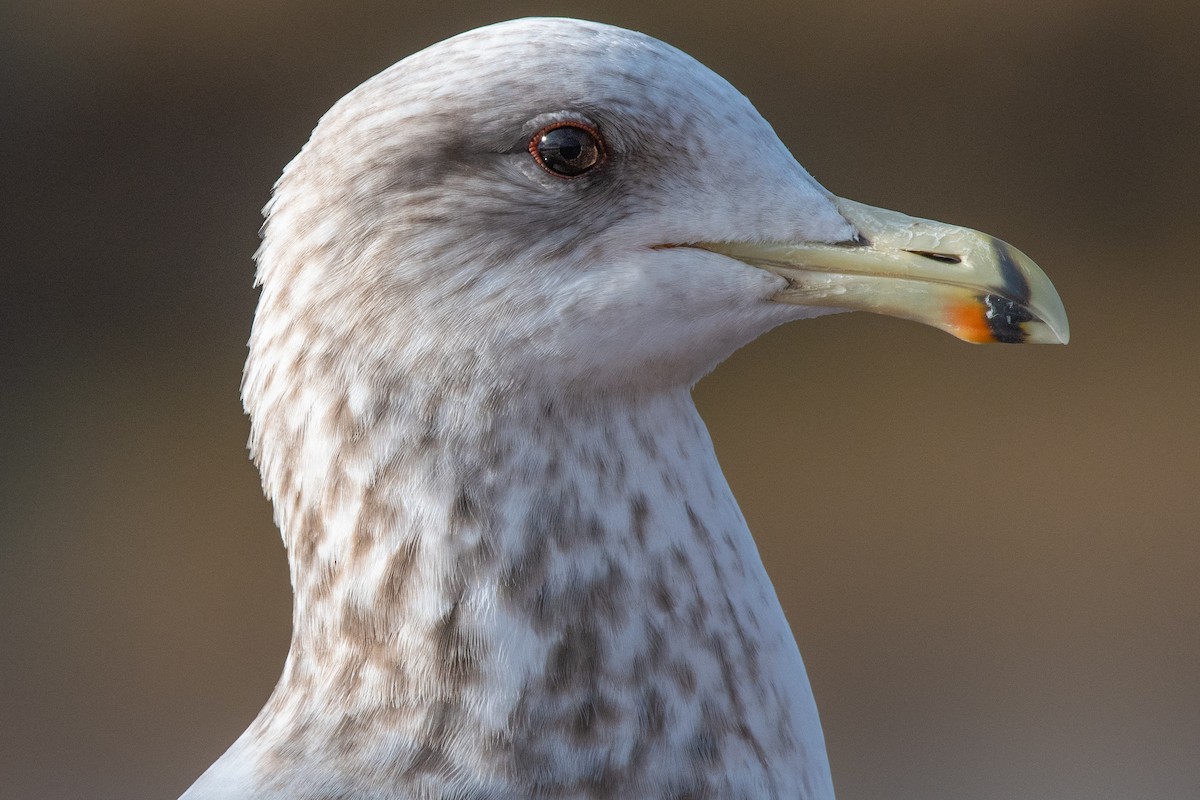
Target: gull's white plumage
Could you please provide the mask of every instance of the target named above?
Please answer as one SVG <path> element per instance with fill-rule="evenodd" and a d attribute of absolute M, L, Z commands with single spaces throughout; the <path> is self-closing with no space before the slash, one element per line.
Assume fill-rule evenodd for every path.
<path fill-rule="evenodd" d="M 189 800 L 221 798 L 833 798 L 817 711 L 792 634 L 689 395 L 691 386 L 729 353 L 777 324 L 821 312 L 768 301 L 785 280 L 702 249 L 658 247 L 663 242 L 849 240 L 855 232 L 740 93 L 691 58 L 649 37 L 593 23 L 539 19 L 505 23 L 458 36 L 406 59 L 358 88 L 332 108 L 276 186 L 258 260 L 262 292 L 243 389 L 253 426 L 252 447 L 287 546 L 296 598 L 292 647 L 279 686 L 253 725 L 183 796 Z M 567 181 L 548 174 L 523 150 L 532 129 L 565 115 L 579 115 L 604 129 L 611 161 L 603 182 Z"/>

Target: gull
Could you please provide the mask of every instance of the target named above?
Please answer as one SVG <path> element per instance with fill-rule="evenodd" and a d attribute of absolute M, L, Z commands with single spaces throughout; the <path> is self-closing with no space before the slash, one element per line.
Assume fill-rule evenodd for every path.
<path fill-rule="evenodd" d="M 986 234 L 861 205 L 830 194 L 801 167 L 745 97 L 690 56 L 649 36 L 593 22 L 542 18 L 507 22 L 461 34 L 400 61 L 336 102 L 274 187 L 257 259 L 260 295 L 241 392 L 251 421 L 250 449 L 286 545 L 295 600 L 290 650 L 277 688 L 252 724 L 183 798 L 482 800 L 617 798 L 826 800 L 835 796 L 818 713 L 796 642 L 690 395 L 694 384 L 735 350 L 783 322 L 863 308 L 931 324 L 971 342 L 1067 342 L 1067 315 L 1050 281 L 1024 254 Z"/>

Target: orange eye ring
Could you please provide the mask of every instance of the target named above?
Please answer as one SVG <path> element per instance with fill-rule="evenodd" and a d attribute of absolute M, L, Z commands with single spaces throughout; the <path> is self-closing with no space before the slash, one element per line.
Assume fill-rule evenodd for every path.
<path fill-rule="evenodd" d="M 570 179 L 580 177 L 603 162 L 606 157 L 602 136 L 594 126 L 575 120 L 555 122 L 541 129 L 531 137 L 528 149 L 531 155 L 544 170 L 557 177 Z"/>

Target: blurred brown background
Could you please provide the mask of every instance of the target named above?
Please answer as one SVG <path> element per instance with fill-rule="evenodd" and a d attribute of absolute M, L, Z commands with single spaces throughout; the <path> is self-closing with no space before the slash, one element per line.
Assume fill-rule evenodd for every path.
<path fill-rule="evenodd" d="M 273 181 L 327 107 L 357 83 L 408 53 L 457 32 L 507 17 L 544 13 L 589 17 L 647 31 L 692 53 L 746 92 L 819 181 L 847 197 L 985 229 L 1027 250 L 1055 280 L 1069 310 L 1074 341 L 1066 348 L 981 348 L 899 321 L 851 314 L 782 328 L 740 353 L 698 388 L 698 399 L 793 623 L 815 685 L 841 800 L 1173 799 L 1200 798 L 1200 346 L 1197 181 L 1200 163 L 1200 3 L 1103 0 L 977 4 L 963 0 L 679 2 L 320 3 L 313 0 L 6 0 L 0 13 L 0 796 L 16 798 L 174 798 L 239 734 L 268 695 L 286 655 L 290 607 L 284 552 L 244 450 L 247 428 L 236 393 L 255 296 L 250 280 L 260 211 Z"/>

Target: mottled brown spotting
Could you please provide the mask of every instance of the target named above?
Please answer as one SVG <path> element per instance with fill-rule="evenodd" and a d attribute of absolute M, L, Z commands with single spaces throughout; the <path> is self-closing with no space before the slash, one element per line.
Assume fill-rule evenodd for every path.
<path fill-rule="evenodd" d="M 710 500 L 715 501 L 718 499 L 718 487 L 712 475 L 706 473 L 705 481 Z"/>
<path fill-rule="evenodd" d="M 560 547 L 566 547 L 570 545 L 577 522 L 577 502 L 564 491 L 557 492 L 541 492 L 534 497 L 525 520 L 526 536 L 538 539 L 554 540 Z"/>
<path fill-rule="evenodd" d="M 651 580 L 651 594 L 658 609 L 669 617 L 674 616 L 676 607 L 676 600 L 675 595 L 668 583 L 663 565 L 659 563 L 655 565 L 654 574 Z"/>
<path fill-rule="evenodd" d="M 493 443 L 487 452 L 488 458 L 488 466 L 494 470 L 498 470 L 508 462 L 511 451 L 511 447 L 507 444 L 501 445 L 498 441 Z"/>
<path fill-rule="evenodd" d="M 406 394 L 407 382 L 401 376 L 391 376 L 386 379 L 375 394 L 363 419 L 363 424 L 368 427 L 372 426 L 389 416 L 395 411 L 397 405 Z M 380 367 L 381 372 L 385 371 Z"/>
<path fill-rule="evenodd" d="M 623 797 L 622 787 L 629 785 L 629 776 L 606 761 L 593 769 L 586 777 L 581 788 L 589 800 L 612 800 Z"/>
<path fill-rule="evenodd" d="M 758 689 L 760 699 L 765 703 L 765 688 L 760 679 L 760 668 L 757 645 L 747 634 L 742 623 L 741 619 L 730 598 L 726 596 L 725 600 L 726 616 L 735 631 L 742 654 L 742 661 L 749 683 Z"/>
<path fill-rule="evenodd" d="M 472 636 L 464 627 L 461 619 L 462 591 L 453 602 L 450 608 L 435 625 L 434 634 L 438 656 L 436 665 L 446 689 L 452 692 L 461 692 L 463 687 L 478 680 L 480 672 L 480 665 L 483 655 L 481 642 L 478 636 Z"/>
<path fill-rule="evenodd" d="M 542 585 L 548 572 L 550 551 L 545 537 L 527 536 L 524 549 L 518 556 L 504 567 L 500 576 L 500 587 L 505 598 L 517 605 L 522 605 L 529 599 L 534 587 Z"/>
<path fill-rule="evenodd" d="M 379 490 L 370 490 L 363 493 L 356 520 L 353 536 L 355 543 L 354 547 L 358 547 L 361 539 L 361 547 L 375 548 L 380 540 L 381 535 L 394 531 L 401 519 L 401 510 L 384 498 Z"/>
<path fill-rule="evenodd" d="M 504 748 L 500 751 L 511 757 L 510 762 L 525 775 L 530 776 L 549 773 L 551 763 L 547 754 L 537 747 L 540 741 L 542 718 L 533 707 L 534 702 L 543 699 L 542 687 L 526 681 L 521 688 L 517 701 L 508 716 L 506 728 L 510 733 L 501 743 Z"/>
<path fill-rule="evenodd" d="M 296 486 L 296 479 L 294 466 L 290 460 L 284 463 L 280 484 L 281 493 L 287 493 L 292 491 Z M 295 500 L 299 501 L 299 494 L 297 490 L 294 496 Z"/>
<path fill-rule="evenodd" d="M 482 403 L 482 408 L 484 412 L 493 417 L 501 410 L 505 403 L 507 398 L 507 393 L 499 387 L 494 387 L 489 389 Z"/>
<path fill-rule="evenodd" d="M 353 645 L 355 651 L 365 662 L 386 673 L 388 684 L 387 700 L 391 705 L 385 707 L 392 713 L 396 712 L 400 704 L 412 696 L 414 680 L 407 667 L 405 652 L 398 648 L 395 641 L 389 637 L 358 642 Z"/>
<path fill-rule="evenodd" d="M 350 549 L 347 555 L 348 563 L 357 568 L 376 554 L 376 544 L 373 526 L 364 525 L 365 516 L 360 512 L 350 543 Z"/>
<path fill-rule="evenodd" d="M 735 729 L 736 724 L 724 708 L 717 705 L 714 698 L 707 697 L 700 702 L 700 718 L 694 729 L 693 737 L 703 733 L 712 739 L 716 743 L 723 742 Z"/>
<path fill-rule="evenodd" d="M 754 734 L 744 721 L 738 724 L 737 732 L 740 738 L 750 747 L 763 770 L 763 774 L 769 776 L 774 793 L 775 773 L 763 747 Z"/>
<path fill-rule="evenodd" d="M 606 537 L 606 530 L 599 516 L 594 514 L 589 517 L 586 524 L 584 533 L 587 540 L 595 544 L 599 544 L 605 541 Z"/>
<path fill-rule="evenodd" d="M 715 543 L 711 534 L 704 522 L 696 512 L 690 502 L 685 504 L 685 508 L 687 517 L 692 530 L 696 537 L 704 543 L 708 552 L 712 553 L 714 557 L 714 565 L 720 565 L 715 557 L 716 555 Z"/>
<path fill-rule="evenodd" d="M 378 491 L 382 482 L 392 478 L 403 469 L 407 455 L 403 450 L 397 449 L 372 465 L 370 474 L 366 483 L 363 487 L 365 496 L 370 496 Z"/>
<path fill-rule="evenodd" d="M 647 738 L 656 739 L 661 736 L 666 726 L 667 712 L 665 700 L 656 687 L 650 686 L 643 691 L 639 708 L 639 730 L 644 744 Z"/>
<path fill-rule="evenodd" d="M 544 480 L 548 483 L 556 482 L 559 479 L 561 471 L 561 460 L 557 452 L 552 452 L 548 458 L 544 472 Z"/>
<path fill-rule="evenodd" d="M 366 664 L 365 654 L 349 653 L 343 659 L 337 669 L 331 685 L 338 687 L 338 692 L 344 696 L 350 697 L 355 695 L 359 690 L 362 679 L 362 671 Z M 339 725 L 349 724 L 349 718 L 343 718 Z"/>
<path fill-rule="evenodd" d="M 574 721 L 571 727 L 573 738 L 577 741 L 588 738 L 588 734 L 592 732 L 596 714 L 595 704 L 589 699 L 580 703 L 574 716 Z"/>
<path fill-rule="evenodd" d="M 386 636 L 386 632 L 381 630 L 374 608 L 364 608 L 357 603 L 347 602 L 341 608 L 341 628 L 350 639 L 365 643 L 382 641 Z"/>
<path fill-rule="evenodd" d="M 585 619 L 605 623 L 610 630 L 624 626 L 628 613 L 628 598 L 625 592 L 625 574 L 620 562 L 614 558 L 608 558 L 604 572 L 595 578 L 586 579 L 570 576 L 563 580 L 547 582 L 541 585 L 535 594 L 533 612 L 529 617 L 536 631 L 543 632 L 560 627 L 566 620 Z"/>
<path fill-rule="evenodd" d="M 600 691 L 593 691 L 586 695 L 576 706 L 569 725 L 571 738 L 576 745 L 583 746 L 596 743 L 610 727 L 620 719 L 617 705 Z"/>
<path fill-rule="evenodd" d="M 733 569 L 735 570 L 739 577 L 746 578 L 747 572 L 745 561 L 741 558 L 733 535 L 730 531 L 726 531 L 723 535 L 723 540 L 728 550 Z"/>
<path fill-rule="evenodd" d="M 584 622 L 566 627 L 548 655 L 545 669 L 548 688 L 552 691 L 562 691 L 572 687 L 589 688 L 595 685 L 602 665 L 602 653 L 599 636 L 591 623 Z"/>
<path fill-rule="evenodd" d="M 391 553 L 383 582 L 380 587 L 381 601 L 386 604 L 397 604 L 403 599 L 415 566 L 421 542 L 416 537 L 405 540 L 403 544 Z"/>
<path fill-rule="evenodd" d="M 647 538 L 647 521 L 649 514 L 647 500 L 644 494 L 636 493 L 630 503 L 630 528 L 638 544 L 645 547 Z"/>
<path fill-rule="evenodd" d="M 708 731 L 702 729 L 694 735 L 689 745 L 689 749 L 695 759 L 706 767 L 712 767 L 717 766 L 720 756 L 720 751 L 716 738 Z"/>
<path fill-rule="evenodd" d="M 740 683 L 721 639 L 714 636 L 710 643 L 710 648 L 717 657 L 719 664 L 726 695 L 730 702 L 731 714 L 736 721 L 735 728 L 736 733 L 753 752 L 763 769 L 763 773 L 769 776 L 773 787 L 775 781 L 774 772 L 761 744 L 746 723 L 747 711 L 740 689 Z"/>
<path fill-rule="evenodd" d="M 561 551 L 569 552 L 577 547 L 580 543 L 588 538 L 588 526 L 581 514 L 578 500 L 575 496 L 562 492 L 555 495 L 542 494 L 539 499 L 545 501 L 541 508 L 540 533 L 551 537 Z"/>
<path fill-rule="evenodd" d="M 269 749 L 260 763 L 260 769 L 265 775 L 274 777 L 285 773 L 306 756 L 308 743 L 306 732 L 297 731 L 294 727 L 287 737 L 276 743 Z M 278 790 L 283 788 L 283 780 L 278 780 L 273 787 Z M 307 720 L 300 724 L 311 725 Z"/>
<path fill-rule="evenodd" d="M 672 666 L 671 673 L 676 685 L 685 696 L 690 697 L 695 693 L 697 685 L 695 673 L 692 667 L 685 662 L 677 661 Z"/>
<path fill-rule="evenodd" d="M 350 496 L 350 492 L 353 487 L 352 482 L 344 470 L 335 468 L 325 486 L 325 491 L 320 502 L 324 513 L 328 516 L 332 516 L 334 511 L 342 506 Z"/>
<path fill-rule="evenodd" d="M 540 634 L 544 634 L 553 629 L 558 621 L 556 598 L 548 588 L 546 584 L 541 584 L 534 593 L 532 606 L 528 615 L 535 631 Z"/>
<path fill-rule="evenodd" d="M 421 430 L 417 438 L 415 446 L 418 451 L 427 452 L 440 444 L 441 432 L 439 417 L 441 410 L 441 400 L 437 395 L 428 397 L 421 411 L 419 419 Z"/>
<path fill-rule="evenodd" d="M 708 602 L 700 590 L 696 572 L 689 555 L 678 545 L 672 545 L 669 550 L 673 563 L 678 570 L 683 573 L 683 580 L 677 582 L 690 588 L 693 602 L 688 610 L 689 620 L 693 629 L 697 632 L 704 629 L 708 614 Z"/>
<path fill-rule="evenodd" d="M 318 544 L 325 537 L 325 532 L 322 515 L 319 509 L 310 507 L 304 511 L 303 518 L 295 541 L 286 544 L 293 548 L 294 560 L 298 573 L 306 573 L 314 562 Z"/>
<path fill-rule="evenodd" d="M 669 491 L 676 495 L 683 496 L 689 493 L 686 483 L 677 467 L 668 463 L 660 472 L 662 483 Z"/>
<path fill-rule="evenodd" d="M 592 451 L 587 454 L 580 460 L 589 465 L 594 476 L 596 487 L 598 491 L 603 491 L 606 486 L 611 482 L 612 476 L 612 471 L 610 463 L 606 454 L 601 451 Z"/>
<path fill-rule="evenodd" d="M 451 532 L 458 531 L 466 527 L 476 524 L 480 518 L 480 508 L 468 487 L 464 485 L 459 490 L 451 507 L 449 523 Z"/>
<path fill-rule="evenodd" d="M 339 372 L 346 349 L 353 346 L 354 338 L 338 337 L 342 343 L 331 347 L 325 347 L 316 352 L 316 363 L 319 372 L 324 375 L 335 375 Z"/>
<path fill-rule="evenodd" d="M 648 658 L 650 668 L 655 672 L 661 671 L 667 655 L 666 640 L 663 629 L 648 621 L 644 627 L 646 647 L 645 651 Z"/>
<path fill-rule="evenodd" d="M 431 720 L 422 736 L 418 749 L 404 772 L 403 777 L 409 779 L 425 774 L 448 775 L 454 766 L 451 756 L 451 743 L 452 719 L 463 716 L 463 711 L 458 703 L 447 701 L 438 703 L 430 715 Z"/>
<path fill-rule="evenodd" d="M 709 649 L 717 658 L 726 695 L 730 701 L 732 713 L 739 719 L 745 718 L 746 708 L 742 698 L 740 683 L 723 641 L 719 636 L 713 635 L 709 643 Z"/>
<path fill-rule="evenodd" d="M 703 551 L 710 555 L 711 564 L 719 585 L 732 585 L 726 576 L 724 564 L 731 561 L 740 566 L 741 560 L 736 557 L 736 553 L 731 553 L 729 558 L 724 558 L 718 551 L 715 539 L 704 522 L 700 518 L 690 504 L 685 504 L 688 519 L 694 534 L 703 544 Z M 730 621 L 736 626 L 740 626 L 737 616 L 730 602 L 726 597 L 726 604 Z"/>
<path fill-rule="evenodd" d="M 603 490 L 609 487 L 614 487 L 622 485 L 629 470 L 624 454 L 618 450 L 608 450 L 603 447 L 583 447 L 578 455 L 578 461 L 583 464 L 587 464 L 593 474 L 596 488 Z"/>
<path fill-rule="evenodd" d="M 329 560 L 319 565 L 308 580 L 307 586 L 313 599 L 317 601 L 325 601 L 331 596 L 341 574 L 338 563 L 334 560 Z"/>

